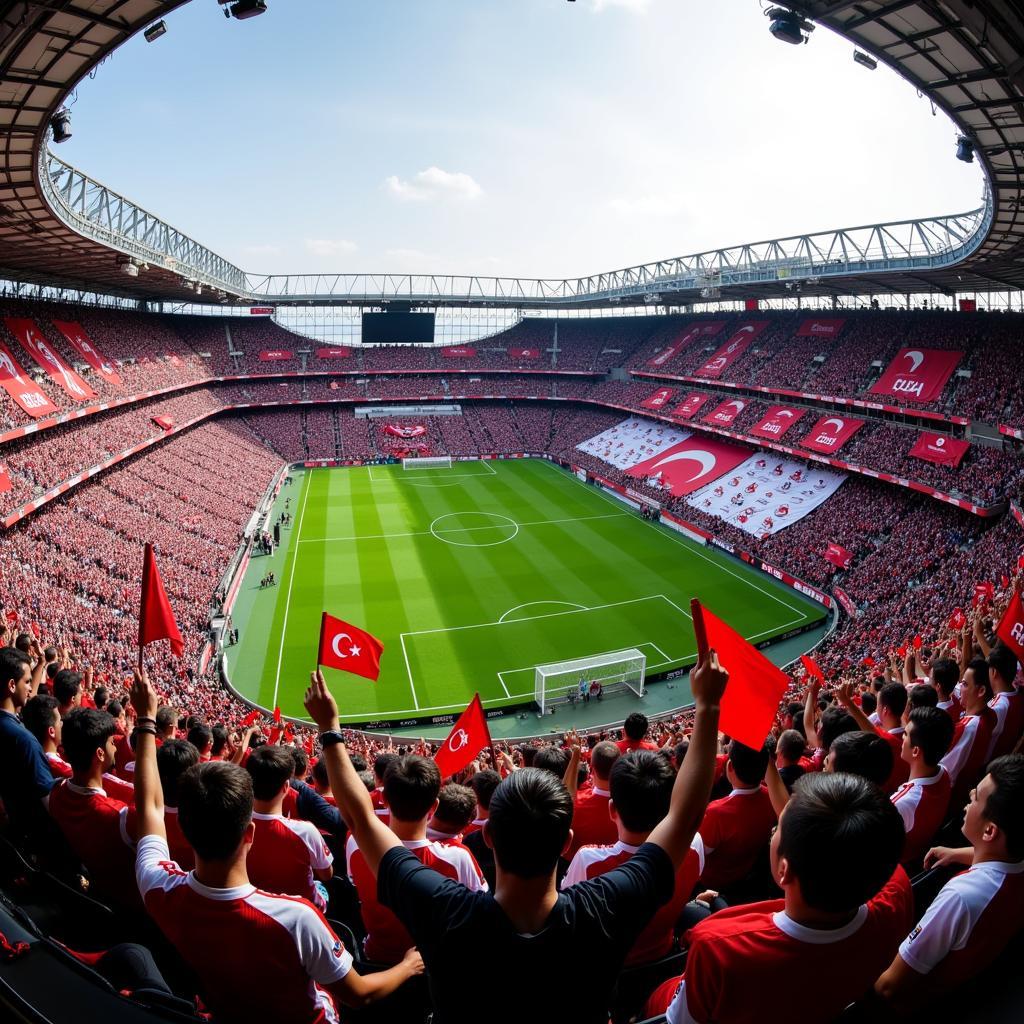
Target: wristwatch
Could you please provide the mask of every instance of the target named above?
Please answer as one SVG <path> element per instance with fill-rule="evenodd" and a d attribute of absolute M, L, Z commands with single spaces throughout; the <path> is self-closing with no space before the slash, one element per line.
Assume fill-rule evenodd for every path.
<path fill-rule="evenodd" d="M 328 730 L 320 733 L 319 738 L 321 747 L 325 749 L 340 743 L 344 743 L 345 739 L 341 732 L 334 730 Z"/>

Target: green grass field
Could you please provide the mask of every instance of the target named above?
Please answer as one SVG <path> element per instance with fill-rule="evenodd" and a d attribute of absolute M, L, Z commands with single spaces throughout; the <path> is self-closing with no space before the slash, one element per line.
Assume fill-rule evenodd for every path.
<path fill-rule="evenodd" d="M 476 690 L 489 708 L 531 700 L 536 665 L 636 647 L 646 654 L 649 675 L 693 662 L 696 649 L 688 603 L 695 595 L 750 639 L 763 640 L 823 617 L 823 608 L 731 559 L 639 517 L 630 508 L 544 460 L 454 463 L 453 468 L 405 471 L 399 465 L 305 470 L 280 495 L 279 509 L 290 496 L 293 520 L 276 555 L 251 560 L 233 615 L 242 638 L 227 654 L 231 684 L 244 696 L 267 709 L 279 705 L 285 715 L 303 718 L 302 695 L 315 659 L 322 610 L 373 632 L 385 645 L 378 683 L 333 670 L 324 670 L 346 722 L 360 722 L 461 711 Z M 278 586 L 260 591 L 259 580 L 269 569 L 277 573 Z"/>

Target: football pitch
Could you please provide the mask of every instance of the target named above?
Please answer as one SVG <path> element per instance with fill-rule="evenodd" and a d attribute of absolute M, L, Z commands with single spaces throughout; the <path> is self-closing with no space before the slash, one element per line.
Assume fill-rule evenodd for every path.
<path fill-rule="evenodd" d="M 753 642 L 765 640 L 823 618 L 823 608 L 732 559 L 639 516 L 630 507 L 545 460 L 454 462 L 451 468 L 404 470 L 401 465 L 299 470 L 280 494 L 275 514 L 289 498 L 292 517 L 276 554 L 251 559 L 232 615 L 241 640 L 227 651 L 228 675 L 235 690 L 264 709 L 280 706 L 285 717 L 305 718 L 301 698 L 315 664 L 321 612 L 325 611 L 371 632 L 383 642 L 382 671 L 377 683 L 335 670 L 323 670 L 345 722 L 356 724 L 460 712 L 477 691 L 487 708 L 524 704 L 533 698 L 535 665 L 636 648 L 646 655 L 648 676 L 693 663 L 696 647 L 688 605 L 694 595 Z M 278 584 L 261 590 L 260 578 L 271 570 Z"/>

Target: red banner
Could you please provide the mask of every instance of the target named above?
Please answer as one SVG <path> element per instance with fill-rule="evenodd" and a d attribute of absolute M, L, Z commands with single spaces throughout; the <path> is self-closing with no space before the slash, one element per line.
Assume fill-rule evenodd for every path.
<path fill-rule="evenodd" d="M 660 388 L 653 392 L 641 403 L 641 407 L 656 410 L 664 408 L 677 392 L 675 388 Z"/>
<path fill-rule="evenodd" d="M 384 431 L 390 435 L 402 438 L 411 438 L 423 436 L 427 433 L 427 427 L 421 424 L 417 425 L 405 425 L 389 424 L 384 427 Z"/>
<path fill-rule="evenodd" d="M 26 373 L 4 344 L 0 342 L 0 384 L 14 400 L 29 416 L 36 418 L 58 412 L 57 408 Z"/>
<path fill-rule="evenodd" d="M 703 418 L 702 422 L 724 426 L 730 426 L 747 404 L 746 400 L 736 399 L 731 399 L 722 403 L 707 416 Z"/>
<path fill-rule="evenodd" d="M 175 423 L 174 418 L 166 415 L 160 415 L 152 418 L 153 422 L 165 430 L 171 430 L 174 426 Z"/>
<path fill-rule="evenodd" d="M 689 494 L 736 467 L 750 455 L 749 450 L 713 438 L 695 436 L 687 439 L 627 470 L 628 476 L 644 479 L 657 478 L 662 486 L 676 496 Z"/>
<path fill-rule="evenodd" d="M 833 592 L 837 600 L 847 615 L 854 619 L 858 614 L 856 605 L 847 593 L 839 587 L 834 587 Z"/>
<path fill-rule="evenodd" d="M 8 492 L 12 489 L 13 485 L 6 466 L 0 464 L 0 493 L 4 493 Z"/>
<path fill-rule="evenodd" d="M 318 348 L 315 355 L 319 359 L 329 359 L 348 358 L 352 356 L 352 349 L 345 346 L 330 346 L 332 347 Z"/>
<path fill-rule="evenodd" d="M 696 376 L 717 378 L 743 354 L 754 340 L 769 326 L 769 321 L 750 321 L 739 326 L 732 334 L 727 342 L 717 350 L 711 358 L 696 372 Z"/>
<path fill-rule="evenodd" d="M 539 348 L 531 348 L 509 347 L 508 351 L 508 355 L 512 360 L 533 361 L 540 359 L 541 352 Z"/>
<path fill-rule="evenodd" d="M 471 358 L 476 356 L 477 351 L 474 347 L 468 346 L 457 346 L 453 347 L 446 347 L 441 350 L 441 354 L 447 358 Z"/>
<path fill-rule="evenodd" d="M 834 543 L 829 543 L 826 550 L 823 554 L 824 559 L 837 567 L 845 569 L 849 567 L 852 561 L 853 554 L 842 546 Z"/>
<path fill-rule="evenodd" d="M 845 319 L 830 319 L 810 318 L 803 321 L 795 336 L 800 337 L 812 336 L 830 338 L 834 338 L 839 335 L 845 323 Z"/>
<path fill-rule="evenodd" d="M 804 416 L 807 410 L 798 408 L 783 406 L 771 406 L 762 420 L 758 422 L 750 432 L 754 436 L 775 439 L 782 437 L 790 428 Z"/>
<path fill-rule="evenodd" d="M 268 316 L 273 315 L 275 311 L 275 307 L 250 307 L 250 315 Z"/>
<path fill-rule="evenodd" d="M 118 388 L 122 388 L 122 380 L 113 363 L 102 355 L 88 337 L 82 327 L 76 322 L 52 321 L 55 329 L 59 331 L 75 351 L 108 383 Z"/>
<path fill-rule="evenodd" d="M 659 351 L 648 361 L 647 365 L 653 367 L 660 367 L 676 357 L 683 349 L 702 335 L 703 331 L 702 326 L 698 324 L 681 331 L 671 343 Z"/>
<path fill-rule="evenodd" d="M 821 417 L 812 429 L 799 443 L 804 448 L 828 454 L 836 452 L 865 424 L 864 420 L 835 416 Z"/>
<path fill-rule="evenodd" d="M 711 400 L 711 395 L 700 393 L 695 393 L 690 394 L 678 405 L 671 412 L 671 416 L 675 418 L 685 419 L 689 419 L 696 415 L 699 410 Z"/>
<path fill-rule="evenodd" d="M 265 350 L 260 352 L 259 357 L 259 361 L 286 361 L 293 359 L 293 352 L 290 350 Z"/>
<path fill-rule="evenodd" d="M 938 398 L 962 356 L 961 351 L 903 348 L 894 358 L 881 377 L 869 390 L 873 394 L 897 396 L 913 402 L 931 402 Z"/>
<path fill-rule="evenodd" d="M 946 466 L 957 467 L 964 457 L 970 446 L 969 442 L 944 435 L 923 431 L 909 453 L 913 457 Z"/>
<path fill-rule="evenodd" d="M 65 364 L 42 334 L 39 328 L 32 320 L 17 318 L 5 318 L 5 323 L 8 329 L 17 339 L 23 348 L 35 361 L 42 370 L 75 401 L 82 401 L 96 397 L 96 393 L 72 368 Z"/>

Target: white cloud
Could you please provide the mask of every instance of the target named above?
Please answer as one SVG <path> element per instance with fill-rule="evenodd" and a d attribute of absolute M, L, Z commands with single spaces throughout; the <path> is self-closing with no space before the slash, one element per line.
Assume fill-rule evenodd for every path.
<path fill-rule="evenodd" d="M 352 253 L 358 248 L 355 242 L 342 239 L 305 239 L 305 249 L 315 256 L 330 257 L 345 253 Z"/>
<path fill-rule="evenodd" d="M 599 13 L 611 9 L 621 9 L 630 13 L 643 14 L 649 9 L 652 0 L 591 0 L 590 10 Z"/>
<path fill-rule="evenodd" d="M 384 184 L 389 193 L 395 198 L 405 201 L 424 201 L 440 199 L 475 200 L 482 194 L 482 188 L 470 175 L 463 172 L 449 172 L 435 166 L 431 166 L 425 170 L 418 172 L 411 181 L 405 181 L 394 175 L 387 177 Z"/>

